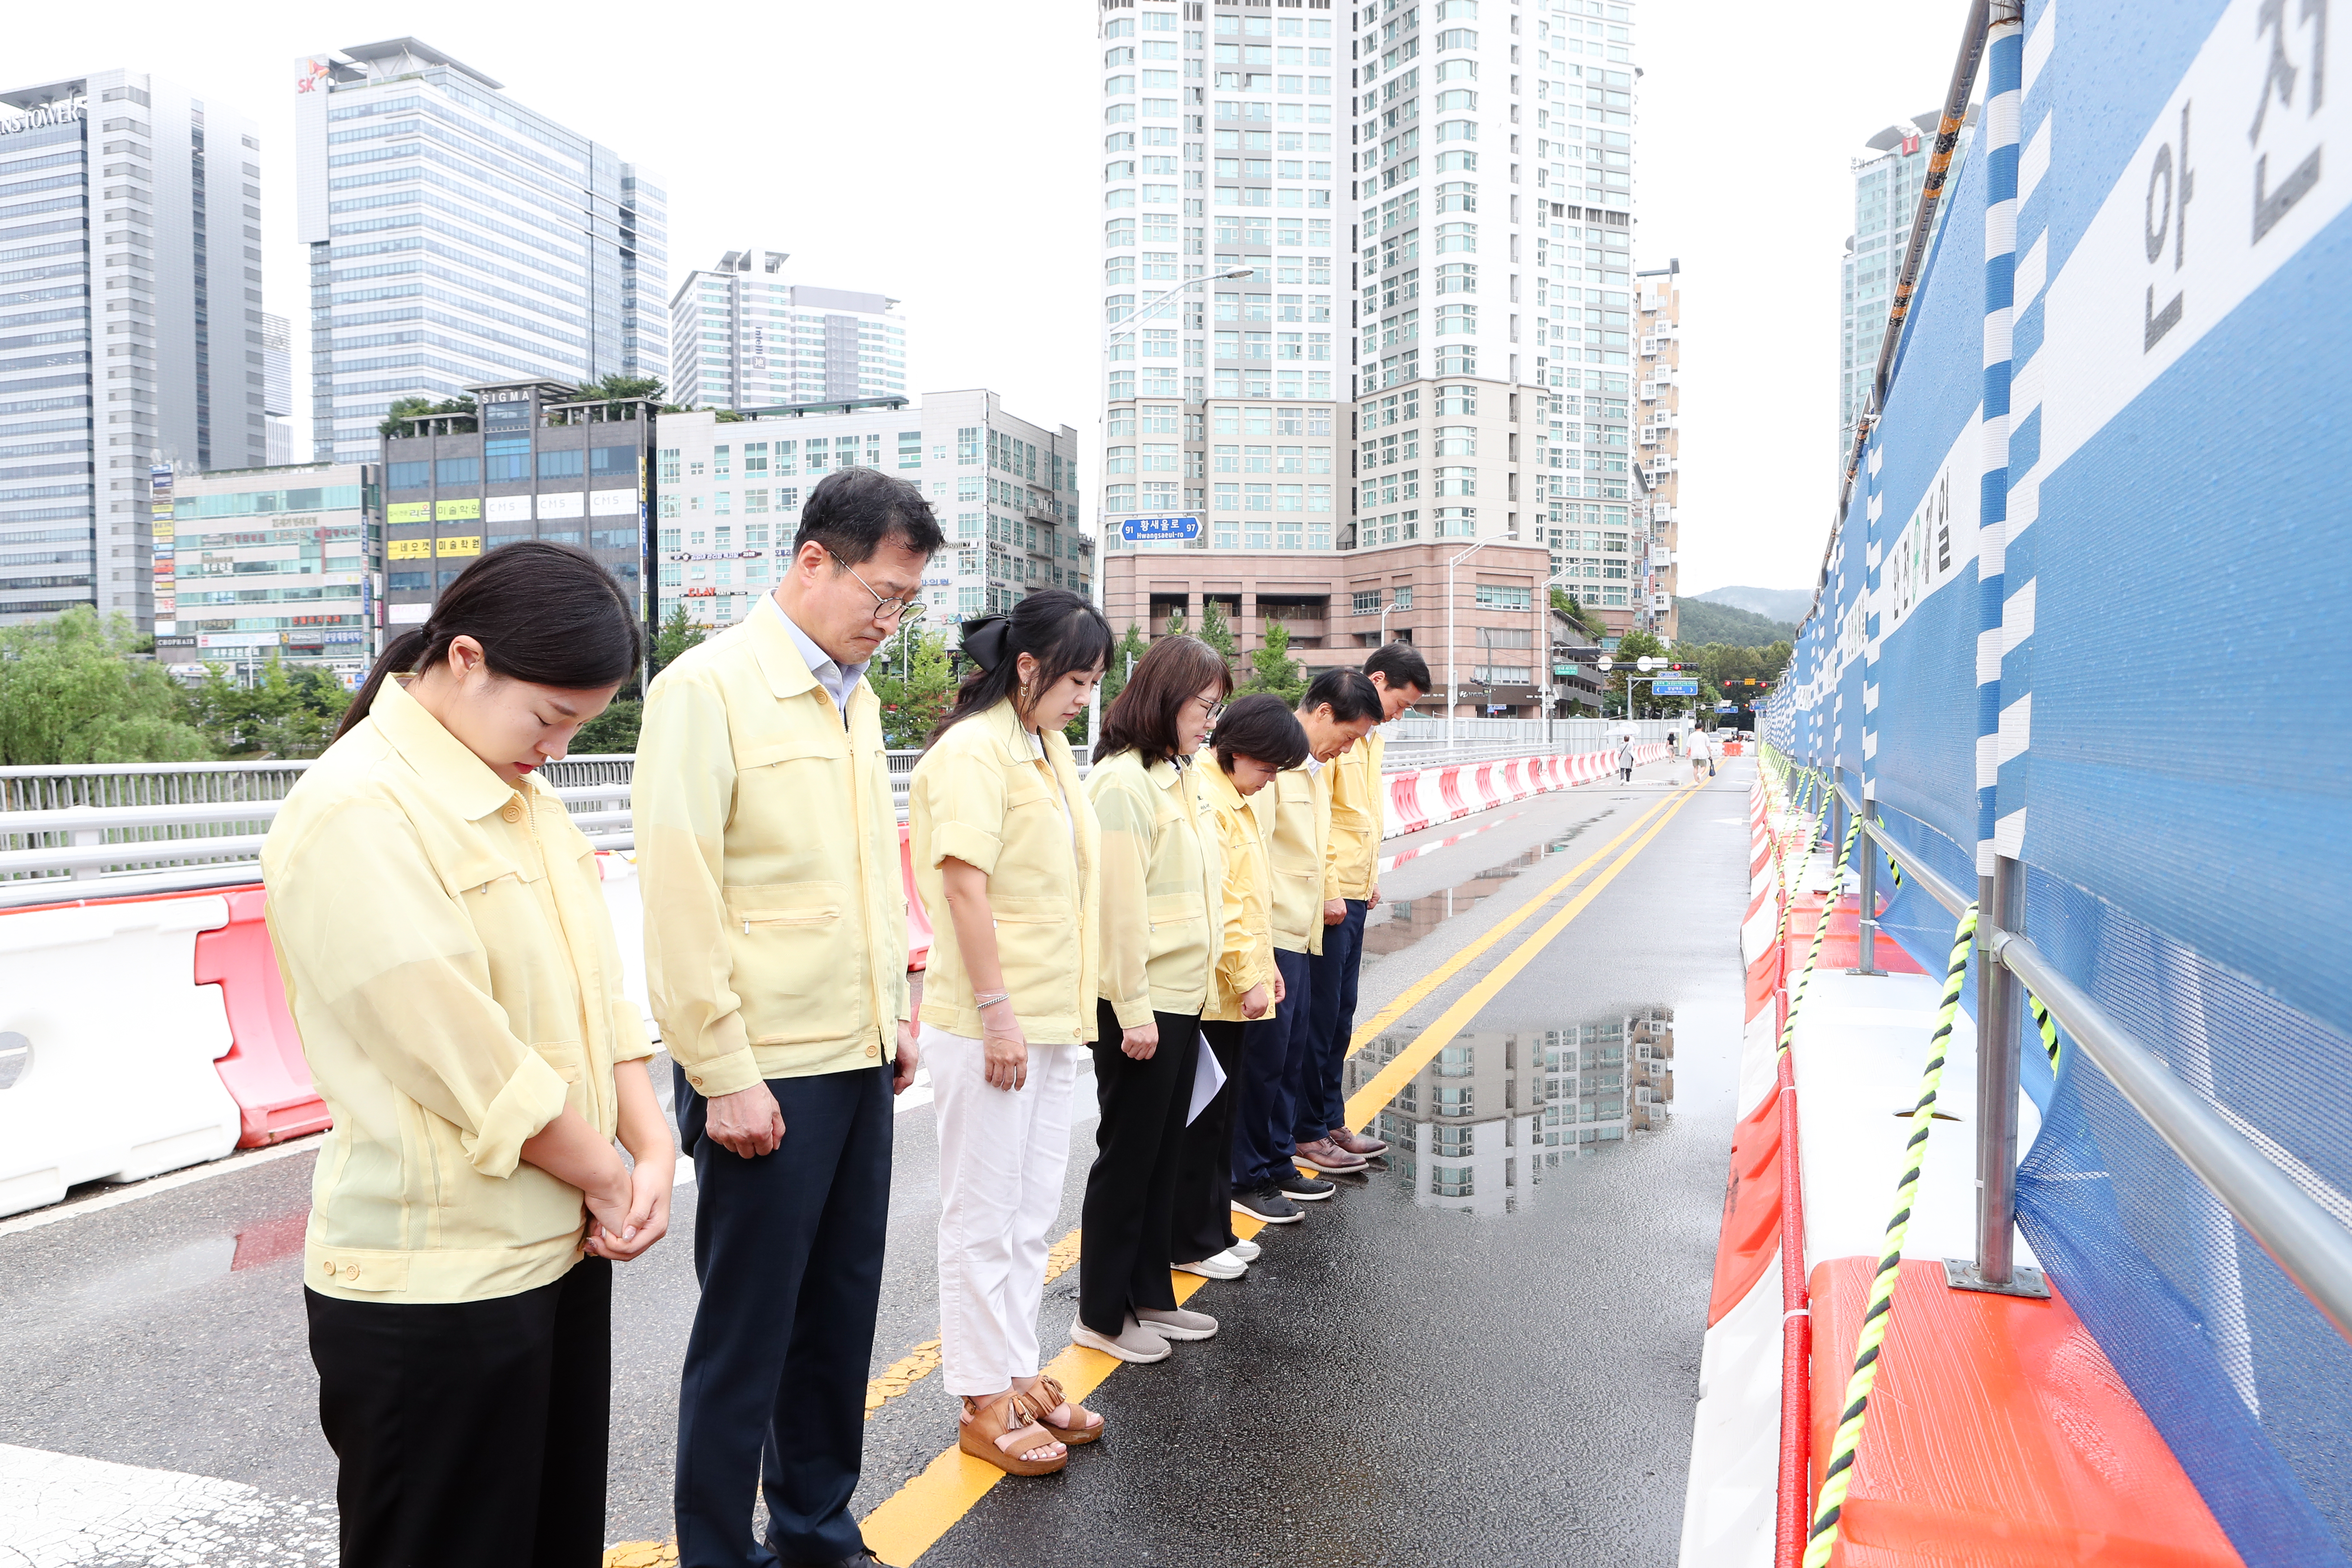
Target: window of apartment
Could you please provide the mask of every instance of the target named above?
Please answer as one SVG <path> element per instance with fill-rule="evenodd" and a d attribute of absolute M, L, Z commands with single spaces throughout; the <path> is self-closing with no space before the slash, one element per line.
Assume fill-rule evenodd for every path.
<path fill-rule="evenodd" d="M 964 466 L 976 465 L 982 461 L 982 427 L 959 427 L 957 441 L 957 462 Z"/>
<path fill-rule="evenodd" d="M 477 456 L 439 458 L 435 463 L 436 483 L 442 487 L 473 485 L 480 482 L 481 462 Z"/>

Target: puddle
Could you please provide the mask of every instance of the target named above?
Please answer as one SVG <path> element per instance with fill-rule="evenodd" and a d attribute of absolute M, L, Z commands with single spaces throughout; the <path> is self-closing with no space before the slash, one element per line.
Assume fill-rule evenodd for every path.
<path fill-rule="evenodd" d="M 1367 911 L 1362 951 L 1367 964 L 1413 944 L 1449 921 L 1474 909 L 1513 879 L 1563 854 L 1586 830 L 1610 814 L 1605 812 L 1590 822 L 1571 826 L 1547 843 L 1532 848 L 1506 862 L 1489 868 L 1439 891 L 1405 900 L 1386 901 Z"/>
<path fill-rule="evenodd" d="M 1445 1047 L 1382 1109 L 1370 1131 L 1390 1142 L 1385 1173 L 1375 1171 L 1370 1180 L 1398 1184 L 1419 1205 L 1484 1215 L 1513 1213 L 1548 1177 L 1557 1180 L 1580 1160 L 1602 1158 L 1669 1125 L 1674 1094 L 1674 1009 L 1659 1005 L 1550 1030 L 1468 1032 Z M 1348 1063 L 1345 1089 L 1351 1092 L 1368 1081 L 1412 1041 L 1413 1032 L 1398 1029 L 1379 1037 Z"/>

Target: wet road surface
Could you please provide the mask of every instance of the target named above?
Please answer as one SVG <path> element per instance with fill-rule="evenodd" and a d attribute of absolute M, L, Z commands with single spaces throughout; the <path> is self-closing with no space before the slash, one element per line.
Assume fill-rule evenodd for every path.
<path fill-rule="evenodd" d="M 1120 1367 L 1092 1398 L 1109 1433 L 1054 1479 L 1008 1481 L 926 1523 L 924 1563 L 1670 1563 L 1677 1542 L 1697 1361 L 1733 1110 L 1749 762 L 1682 799 L 1686 767 L 1530 800 L 1397 841 L 1368 931 L 1359 1027 L 1393 1013 L 1349 1065 L 1348 1089 L 1395 1148 L 1300 1224 L 1263 1233 L 1264 1257 L 1244 1280 L 1208 1283 L 1187 1304 L 1220 1316 L 1223 1332 L 1153 1367 Z M 333 1562 L 333 1461 L 318 1433 L 298 1268 L 312 1155 L 306 1150 L 106 1208 L 0 1224 L 0 1563 Z M 928 1104 L 901 1110 L 871 1418 L 857 1513 L 881 1506 L 954 1441 L 953 1403 L 934 1376 L 936 1146 Z M 670 1238 L 616 1275 L 613 1465 L 607 1539 L 637 1543 L 667 1538 L 677 1370 L 694 1307 L 692 1183 L 678 1187 Z M 1090 1144 L 1092 1084 L 1084 1081 L 1058 1236 L 1075 1228 Z M 1040 1323 L 1048 1355 L 1066 1346 L 1076 1270 L 1049 1283 Z M 1373 1077 L 1401 1054 L 1413 1071 L 1367 1102 Z M 1523 908 L 1622 835 L 1617 847 L 1549 900 Z"/>

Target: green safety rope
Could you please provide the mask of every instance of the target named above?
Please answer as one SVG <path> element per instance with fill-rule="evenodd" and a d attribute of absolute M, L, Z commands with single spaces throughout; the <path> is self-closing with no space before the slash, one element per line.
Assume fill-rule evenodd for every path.
<path fill-rule="evenodd" d="M 1969 964 L 1978 918 L 1977 904 L 1969 904 L 1958 927 L 1918 1100 L 1910 1115 L 1913 1130 L 1903 1149 L 1895 1212 L 1887 1224 L 1882 1255 L 1869 1289 L 1839 1426 L 1831 1452 L 1802 1562 L 1803 1568 L 1824 1568 L 1838 1540 L 1840 1520 L 1864 1430 L 1882 1347 L 1889 1329 L 1899 1268 L 1951 1035 Z"/>
<path fill-rule="evenodd" d="M 1853 820 L 1838 857 L 1830 885 L 1804 963 L 1790 991 L 1788 1009 L 1778 1047 L 1780 1053 L 1787 1053 L 1791 1047 L 1798 1014 L 1821 951 L 1832 911 L 1836 906 L 1848 859 L 1858 832 L 1859 817 Z M 1793 899 L 1784 898 L 1780 930 L 1785 933 L 1788 908 Z"/>
<path fill-rule="evenodd" d="M 2032 1015 L 2047 1053 L 2054 1074 L 2059 1064 L 2061 1049 L 2058 1028 L 2048 1009 L 2039 997 L 2028 990 L 2026 994 Z"/>

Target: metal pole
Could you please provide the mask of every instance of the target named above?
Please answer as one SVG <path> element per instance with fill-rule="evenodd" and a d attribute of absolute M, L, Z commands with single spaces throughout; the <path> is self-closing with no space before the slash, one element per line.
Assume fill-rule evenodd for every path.
<path fill-rule="evenodd" d="M 1882 854 L 1875 837 L 1878 816 L 1874 796 L 1874 781 L 1864 780 L 1861 807 L 1862 829 L 1855 847 L 1860 858 L 1858 897 L 1858 964 L 1848 974 L 1869 977 L 1884 976 L 1886 973 L 1875 966 L 1874 951 L 1876 933 L 1877 869 Z"/>
<path fill-rule="evenodd" d="M 1448 700 L 1445 720 L 1445 743 L 1449 752 L 1454 748 L 1455 735 L 1454 715 L 1458 701 L 1457 651 L 1456 647 L 1454 573 L 1457 563 L 1483 547 L 1486 542 L 1482 540 L 1450 558 L 1447 563 L 1447 660 Z"/>
<path fill-rule="evenodd" d="M 1987 1288 L 2009 1287 L 2013 1277 L 2013 1231 L 2019 1078 L 2015 977 L 1996 959 L 1997 945 L 2003 933 L 2022 934 L 2024 927 L 2024 879 L 2018 860 L 1998 856 L 1990 883 L 1990 920 L 1979 918 L 1977 939 L 1978 1028 L 1978 1123 L 1977 1153 L 1979 1204 L 1976 1273 Z"/>

